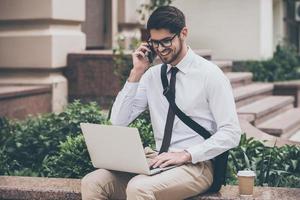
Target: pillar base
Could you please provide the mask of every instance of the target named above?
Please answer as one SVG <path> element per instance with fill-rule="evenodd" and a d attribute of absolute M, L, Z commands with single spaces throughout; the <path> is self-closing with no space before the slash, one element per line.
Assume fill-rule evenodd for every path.
<path fill-rule="evenodd" d="M 60 112 L 64 109 L 68 102 L 68 88 L 67 79 L 63 76 L 61 72 L 26 72 L 22 70 L 10 70 L 10 72 L 1 72 L 0 75 L 0 85 L 46 85 L 51 87 L 52 95 L 52 100 L 51 98 L 52 106 L 51 111 L 54 112 Z"/>

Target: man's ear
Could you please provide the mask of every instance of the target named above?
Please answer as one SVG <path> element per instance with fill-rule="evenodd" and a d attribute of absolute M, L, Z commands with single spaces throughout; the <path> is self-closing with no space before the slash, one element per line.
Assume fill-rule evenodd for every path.
<path fill-rule="evenodd" d="M 188 34 L 188 29 L 189 28 L 185 27 L 181 30 L 180 35 L 180 36 L 182 39 L 186 39 Z"/>

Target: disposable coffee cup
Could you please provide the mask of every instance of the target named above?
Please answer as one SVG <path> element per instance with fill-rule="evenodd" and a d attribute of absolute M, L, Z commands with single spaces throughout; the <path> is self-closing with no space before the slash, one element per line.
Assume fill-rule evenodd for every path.
<path fill-rule="evenodd" d="M 237 175 L 238 175 L 239 190 L 239 194 L 242 196 L 248 196 L 253 195 L 253 191 L 254 185 L 255 176 L 256 176 L 254 171 L 248 170 L 242 170 L 244 171 L 239 171 Z"/>

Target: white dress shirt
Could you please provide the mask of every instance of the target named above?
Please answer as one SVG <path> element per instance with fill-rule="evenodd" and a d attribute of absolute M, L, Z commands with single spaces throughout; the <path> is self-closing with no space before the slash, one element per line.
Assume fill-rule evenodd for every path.
<path fill-rule="evenodd" d="M 192 163 L 208 160 L 213 158 L 227 150 L 235 147 L 239 144 L 241 132 L 237 115 L 231 86 L 229 81 L 218 66 L 203 58 L 197 55 L 190 48 L 184 57 L 176 66 L 179 70 L 176 76 L 176 104 L 184 113 L 202 126 L 212 134 L 210 138 L 206 140 L 186 125 L 176 116 L 175 117 L 172 136 L 169 151 L 178 151 L 187 150 L 191 155 L 192 159 Z M 169 104 L 163 93 L 163 89 L 160 76 L 161 68 L 161 64 L 149 68 L 143 75 L 139 82 L 127 82 L 117 96 L 112 109 L 111 118 L 112 125 L 126 126 L 148 107 L 149 108 L 156 146 L 157 151 L 161 148 Z M 170 65 L 168 65 L 167 76 L 170 80 Z"/>

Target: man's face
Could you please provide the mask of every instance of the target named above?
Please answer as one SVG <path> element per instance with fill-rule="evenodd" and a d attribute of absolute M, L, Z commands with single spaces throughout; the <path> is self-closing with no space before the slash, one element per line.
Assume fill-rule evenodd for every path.
<path fill-rule="evenodd" d="M 178 34 L 171 33 L 169 30 L 165 29 L 151 29 L 150 32 L 150 42 L 151 40 L 153 45 L 152 45 L 158 56 L 159 56 L 163 63 L 170 64 L 176 60 L 181 52 L 183 45 L 183 41 L 180 37 L 180 33 Z"/>

